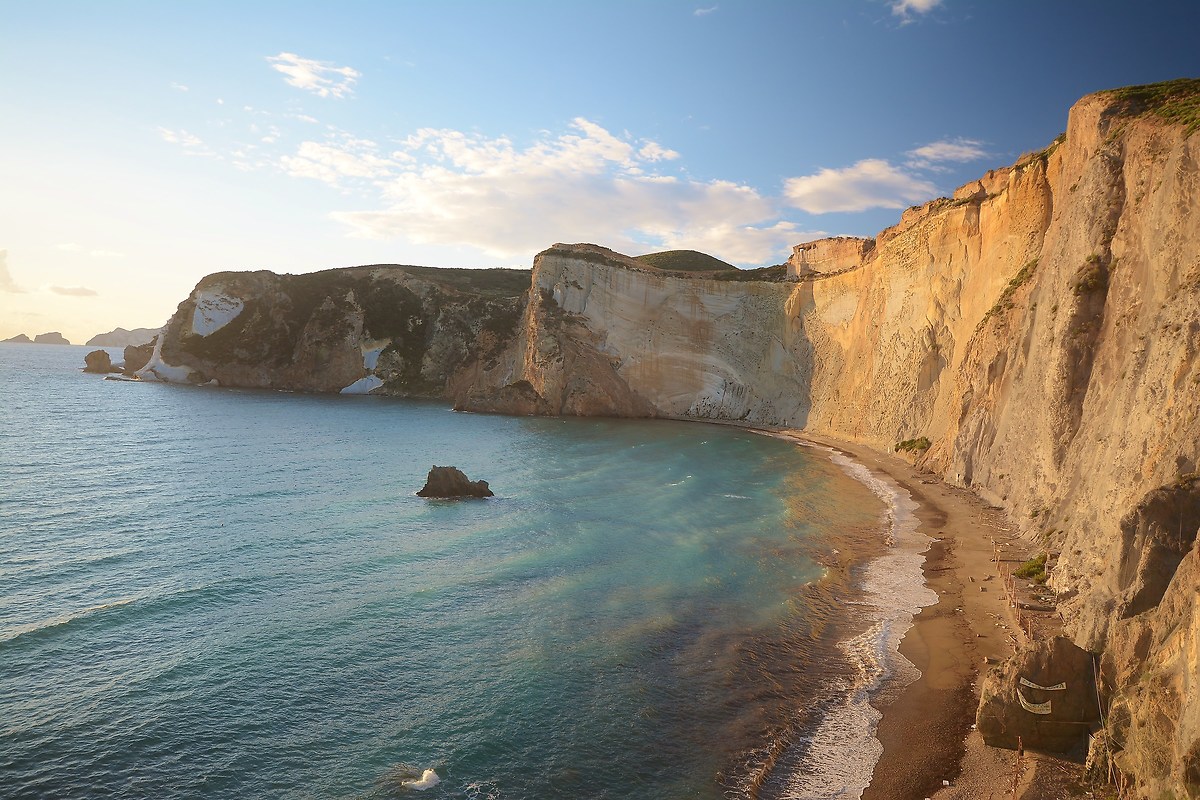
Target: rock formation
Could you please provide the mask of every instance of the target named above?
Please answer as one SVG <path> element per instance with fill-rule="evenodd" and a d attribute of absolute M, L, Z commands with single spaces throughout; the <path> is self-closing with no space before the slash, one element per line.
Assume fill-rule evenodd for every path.
<path fill-rule="evenodd" d="M 34 336 L 33 343 L 38 344 L 52 344 L 69 345 L 70 342 L 58 332 L 49 332 Z"/>
<path fill-rule="evenodd" d="M 102 374 L 119 371 L 121 371 L 113 368 L 110 356 L 105 350 L 96 350 L 88 353 L 85 357 L 84 372 Z"/>
<path fill-rule="evenodd" d="M 471 481 L 463 472 L 452 466 L 435 466 L 429 471 L 426 482 L 422 489 L 417 492 L 418 496 L 430 498 L 488 497 L 495 496 L 489 487 L 488 482 L 483 480 Z"/>
<path fill-rule="evenodd" d="M 128 375 L 134 375 L 145 367 L 149 362 L 154 352 L 154 341 L 143 344 L 126 346 L 123 351 L 123 371 Z"/>
<path fill-rule="evenodd" d="M 0 341 L 0 343 L 30 344 L 34 342 L 27 335 L 22 333 Z"/>
<path fill-rule="evenodd" d="M 111 347 L 123 347 L 143 345 L 150 343 L 155 336 L 159 333 L 161 329 L 140 328 L 129 330 L 119 327 L 107 333 L 98 334 L 84 343 L 88 346 Z"/>
<path fill-rule="evenodd" d="M 354 390 L 445 398 L 460 408 L 527 414 L 655 416 L 785 424 L 890 451 L 899 442 L 927 438 L 931 446 L 909 451 L 919 464 L 1009 510 L 1026 536 L 1058 554 L 1050 580 L 1075 645 L 1102 656 L 1101 692 L 1117 763 L 1147 791 L 1200 797 L 1199 644 L 1197 526 L 1184 487 L 1200 459 L 1200 115 L 1200 80 L 1090 94 L 1071 108 L 1066 133 L 1044 149 L 961 187 L 954 195 L 911 208 L 874 239 L 805 243 L 788 267 L 742 272 L 673 273 L 592 245 L 555 245 L 536 257 L 532 275 L 513 272 L 484 279 L 474 272 L 377 266 L 306 276 L 222 273 L 204 279 L 174 315 L 143 374 L 173 380 L 325 391 Z"/>
<path fill-rule="evenodd" d="M 989 674 L 984 681 L 977 719 L 979 729 L 986 744 L 1014 749 L 1019 746 L 1056 752 L 1066 752 L 1078 746 L 1090 730 L 1098 725 L 1100 717 L 1094 674 L 1092 655 L 1063 637 L 1055 637 L 1047 641 L 1039 642 Z"/>

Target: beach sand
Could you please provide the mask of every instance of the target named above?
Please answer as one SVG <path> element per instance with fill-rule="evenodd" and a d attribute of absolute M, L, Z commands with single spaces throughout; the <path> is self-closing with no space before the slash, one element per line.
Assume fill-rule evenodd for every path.
<path fill-rule="evenodd" d="M 918 680 L 880 706 L 883 716 L 876 733 L 884 748 L 862 800 L 905 800 L 909 798 L 943 800 L 1005 798 L 1020 797 L 1034 775 L 1027 757 L 1018 769 L 1015 752 L 987 747 L 973 727 L 979 689 L 987 659 L 1001 660 L 1013 654 L 1019 634 L 997 575 L 993 542 L 1002 542 L 1008 562 L 1023 560 L 1034 547 L 1020 539 L 1001 511 L 988 506 L 972 492 L 947 485 L 905 461 L 859 445 L 813 436 L 792 429 L 773 433 L 834 448 L 854 458 L 878 476 L 885 476 L 907 491 L 915 502 L 922 532 L 934 538 L 923 565 L 927 584 L 938 594 L 938 602 L 921 610 L 899 649 L 923 673 Z"/>

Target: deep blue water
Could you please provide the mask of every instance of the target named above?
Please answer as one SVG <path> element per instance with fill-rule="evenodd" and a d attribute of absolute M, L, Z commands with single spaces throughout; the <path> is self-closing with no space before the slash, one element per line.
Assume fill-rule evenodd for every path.
<path fill-rule="evenodd" d="M 816 583 L 830 550 L 878 531 L 880 503 L 820 453 L 732 428 L 678 422 L 517 418 L 458 414 L 439 404 L 114 382 L 80 372 L 85 347 L 0 345 L 0 794 L 6 797 L 191 797 L 652 798 L 717 797 L 746 783 L 748 765 L 805 708 L 810 713 L 843 651 L 829 644 L 838 601 Z M 427 501 L 414 495 L 431 463 L 455 465 L 490 482 L 498 497 L 484 501 Z M 433 768 L 441 783 L 423 792 L 405 784 Z"/>

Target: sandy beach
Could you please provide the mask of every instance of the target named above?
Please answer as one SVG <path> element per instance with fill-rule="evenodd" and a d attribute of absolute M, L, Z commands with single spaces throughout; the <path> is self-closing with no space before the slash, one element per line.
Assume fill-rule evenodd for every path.
<path fill-rule="evenodd" d="M 947 485 L 903 460 L 859 445 L 809 435 L 798 430 L 775 430 L 771 433 L 837 449 L 904 489 L 920 507 L 916 510 L 922 532 L 934 539 L 923 564 L 926 583 L 939 595 L 936 604 L 923 608 L 902 641 L 900 650 L 922 673 L 919 679 L 879 708 L 883 714 L 876 733 L 884 748 L 863 800 L 900 800 L 930 798 L 937 800 L 1012 798 L 1015 779 L 1018 798 L 1033 775 L 1030 757 L 1016 770 L 1016 753 L 985 746 L 974 727 L 980 680 L 989 660 L 1001 660 L 1013 653 L 1018 632 L 997 576 L 993 542 L 1001 542 L 1007 561 L 1023 560 L 1032 548 L 1019 538 L 1000 510 L 989 507 L 972 492 Z"/>

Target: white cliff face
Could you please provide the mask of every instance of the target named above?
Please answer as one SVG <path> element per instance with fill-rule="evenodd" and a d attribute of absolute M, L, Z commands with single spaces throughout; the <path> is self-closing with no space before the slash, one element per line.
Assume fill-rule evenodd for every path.
<path fill-rule="evenodd" d="M 793 286 L 779 283 L 746 283 L 674 276 L 635 266 L 582 259 L 566 248 L 544 252 L 535 263 L 534 293 L 546 292 L 567 315 L 574 316 L 596 335 L 596 348 L 613 360 L 617 372 L 631 390 L 649 401 L 659 415 L 750 420 L 767 423 L 784 423 L 801 414 L 806 393 L 807 361 L 803 340 L 787 314 L 787 301 Z"/>
<path fill-rule="evenodd" d="M 226 293 L 219 289 L 206 289 L 197 293 L 191 323 L 192 333 L 202 337 L 208 336 L 224 327 L 239 316 L 244 307 L 243 301 L 239 298 Z"/>

